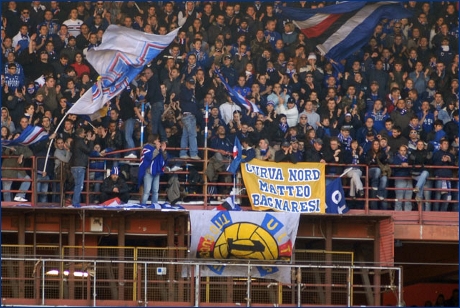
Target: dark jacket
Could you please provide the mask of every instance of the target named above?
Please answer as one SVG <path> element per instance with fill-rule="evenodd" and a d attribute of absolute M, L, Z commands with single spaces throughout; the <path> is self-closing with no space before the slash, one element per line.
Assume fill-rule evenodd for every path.
<path fill-rule="evenodd" d="M 297 157 L 295 153 L 288 153 L 287 156 L 282 148 L 275 153 L 275 162 L 284 162 L 297 163 Z"/>
<path fill-rule="evenodd" d="M 381 151 L 378 152 L 376 158 L 373 157 L 373 151 L 371 150 L 367 152 L 365 156 L 365 163 L 371 167 L 378 167 L 377 158 L 379 159 L 382 164 L 386 164 L 387 162 L 387 156 L 385 152 Z"/>
<path fill-rule="evenodd" d="M 433 153 L 430 151 L 428 151 L 425 149 L 421 150 L 415 150 L 411 151 L 411 153 L 409 157 L 409 164 L 412 165 L 412 174 L 414 175 L 418 175 L 424 170 L 425 170 L 424 166 L 428 164 L 431 164 L 431 158 L 433 157 Z"/>
<path fill-rule="evenodd" d="M 101 186 L 101 192 L 109 194 L 114 192 L 113 191 L 114 187 L 118 188 L 120 195 L 129 191 L 129 188 L 127 184 L 123 178 L 119 176 L 116 181 L 113 181 L 111 176 L 105 178 Z"/>
<path fill-rule="evenodd" d="M 324 160 L 325 158 L 326 163 L 334 163 L 343 164 L 344 162 L 344 150 L 340 149 L 337 149 L 341 151 L 338 155 L 338 161 L 336 161 L 334 157 L 335 151 L 332 150 L 329 145 L 325 145 L 327 146 L 323 146 Z M 339 174 L 343 171 L 343 167 L 337 166 L 327 166 L 326 169 L 326 174 L 330 174 L 332 173 Z"/>
<path fill-rule="evenodd" d="M 88 163 L 89 154 L 90 154 L 93 148 L 93 141 L 88 141 L 88 143 L 85 143 L 85 139 L 77 136 L 75 136 L 75 139 L 72 148 L 72 155 L 70 163 L 71 167 L 87 167 Z"/>
<path fill-rule="evenodd" d="M 446 151 L 438 150 L 433 155 L 433 165 L 444 167 L 442 166 L 454 166 L 455 164 L 455 156 L 450 153 Z M 453 169 L 443 168 L 436 168 L 434 171 L 434 176 L 439 177 L 453 177 Z M 450 161 L 442 161 L 443 156 L 448 156 L 450 157 Z"/>
<path fill-rule="evenodd" d="M 324 156 L 322 151 L 320 152 L 316 151 L 316 150 L 313 146 L 307 148 L 305 154 L 305 161 L 308 162 L 320 162 L 321 159 L 324 159 Z"/>

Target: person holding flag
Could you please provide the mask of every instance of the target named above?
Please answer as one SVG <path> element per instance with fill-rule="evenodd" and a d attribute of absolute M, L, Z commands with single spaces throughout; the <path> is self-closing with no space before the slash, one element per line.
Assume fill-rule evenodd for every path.
<path fill-rule="evenodd" d="M 138 186 L 143 185 L 144 188 L 141 200 L 141 204 L 146 205 L 151 191 L 152 193 L 151 204 L 158 203 L 158 198 L 160 179 L 160 175 L 163 174 L 164 167 L 166 166 L 167 155 L 165 142 L 160 142 L 159 135 L 149 135 L 147 142 L 142 149 L 141 160 L 138 173 Z"/>

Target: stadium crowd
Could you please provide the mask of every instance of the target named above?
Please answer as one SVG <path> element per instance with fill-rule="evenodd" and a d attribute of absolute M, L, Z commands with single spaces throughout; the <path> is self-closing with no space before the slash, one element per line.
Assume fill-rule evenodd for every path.
<path fill-rule="evenodd" d="M 255 148 L 255 157 L 268 161 L 319 162 L 346 164 L 354 169 L 347 173 L 351 184 L 349 194 L 353 198 L 365 196 L 361 179 L 363 169 L 355 164 L 369 164 L 370 184 L 371 209 L 412 210 L 412 195 L 418 201 L 433 199 L 437 202 L 424 202 L 424 211 L 458 211 L 458 205 L 447 202 L 458 199 L 458 193 L 448 189 L 458 187 L 458 181 L 448 181 L 458 172 L 442 166 L 458 166 L 459 96 L 458 67 L 458 3 L 453 1 L 433 2 L 408 1 L 403 5 L 412 13 L 412 17 L 399 20 L 381 20 L 367 44 L 342 61 L 327 59 L 316 50 L 316 41 L 308 38 L 287 18 L 281 14 L 283 6 L 315 8 L 336 3 L 332 2 L 177 2 L 92 1 L 76 2 L 11 2 L 3 3 L 2 18 L 2 140 L 17 138 L 28 125 L 42 126 L 55 137 L 51 155 L 56 159 L 43 173 L 44 159 L 37 162 L 37 180 L 48 180 L 63 174 L 77 186 L 82 186 L 85 168 L 92 157 L 140 158 L 140 151 L 110 154 L 115 151 L 141 147 L 141 125 L 145 126 L 143 141 L 153 134 L 157 149 L 171 148 L 168 155 L 186 159 L 201 159 L 199 148 L 204 146 L 204 127 L 208 127 L 208 147 L 216 149 L 219 159 L 230 157 L 235 137 L 242 141 L 246 153 Z M 97 81 L 98 74 L 85 59 L 88 50 L 99 45 L 104 32 L 113 23 L 148 33 L 165 34 L 181 26 L 176 38 L 109 106 L 106 115 L 91 122 L 86 116 L 66 115 L 67 110 Z M 2 155 L 20 154 L 20 160 L 3 159 L 3 167 L 21 167 L 24 159 L 33 155 L 45 157 L 49 139 L 25 149 L 20 146 L 2 147 Z M 247 109 L 233 102 L 214 71 L 217 66 L 231 87 L 258 106 L 261 112 Z M 326 168 L 327 175 L 340 175 L 345 167 L 332 165 Z M 397 201 L 389 205 L 387 188 L 394 186 Z M 51 188 L 45 183 L 38 184 L 37 192 L 46 192 Z M 26 178 L 25 172 L 13 172 L 8 178 Z M 91 172 L 92 179 L 103 180 L 103 173 Z M 117 167 L 119 162 L 110 160 L 105 168 Z M 25 201 L 25 194 L 18 193 L 13 200 Z M 55 133 L 55 128 L 65 115 L 64 125 Z M 3 193 L 3 201 L 11 201 L 11 193 Z M 3 189 L 11 186 L 11 181 L 2 181 Z M 388 171 L 387 164 L 402 166 Z M 43 193 L 38 201 L 45 202 L 48 196 Z M 206 123 L 204 115 L 207 108 L 210 113 Z M 61 162 L 71 169 L 63 172 Z M 28 190 L 29 181 L 19 190 Z M 91 168 L 102 168 L 93 162 Z M 435 193 L 425 188 L 438 188 Z M 432 165 L 440 168 L 424 168 Z"/>

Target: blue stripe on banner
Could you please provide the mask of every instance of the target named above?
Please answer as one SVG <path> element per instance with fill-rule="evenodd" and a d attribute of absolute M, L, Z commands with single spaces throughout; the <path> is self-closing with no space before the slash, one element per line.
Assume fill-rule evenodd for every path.
<path fill-rule="evenodd" d="M 262 224 L 260 225 L 275 238 L 276 238 L 275 235 L 278 231 L 284 227 L 284 226 L 281 221 L 280 221 L 272 215 L 268 214 L 264 217 Z"/>
<path fill-rule="evenodd" d="M 278 267 L 264 266 L 257 266 L 256 268 L 259 273 L 261 277 L 265 277 L 265 276 L 276 273 L 280 270 L 279 269 Z"/>
<path fill-rule="evenodd" d="M 233 224 L 232 218 L 229 212 L 225 211 L 222 211 L 215 215 L 211 220 L 211 221 L 216 228 L 221 232 L 228 226 L 232 224 Z"/>

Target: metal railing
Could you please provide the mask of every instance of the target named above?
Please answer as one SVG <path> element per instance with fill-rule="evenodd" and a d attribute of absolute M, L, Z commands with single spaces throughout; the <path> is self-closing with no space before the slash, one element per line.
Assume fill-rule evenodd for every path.
<path fill-rule="evenodd" d="M 452 205 L 458 204 L 458 177 L 446 178 L 437 178 L 430 176 L 427 180 L 433 182 L 437 180 L 445 180 L 450 181 L 454 184 L 450 188 L 444 189 L 440 189 L 433 187 L 425 187 L 424 190 L 431 192 L 431 198 L 429 199 L 416 202 L 414 194 L 412 199 L 403 199 L 397 200 L 393 197 L 382 200 L 370 197 L 369 170 L 369 166 L 362 164 L 358 165 L 363 171 L 362 180 L 365 194 L 363 198 L 355 197 L 357 198 L 346 197 L 347 201 L 354 202 L 361 202 L 365 214 L 368 214 L 370 210 L 370 202 L 387 202 L 391 205 L 396 201 L 404 202 L 409 200 L 417 205 L 416 210 L 420 212 L 424 211 L 423 203 L 430 204 L 441 201 L 434 199 L 434 193 L 438 191 L 447 192 L 455 196 L 449 200 L 441 200 Z M 200 165 L 198 173 L 203 176 L 203 183 L 198 185 L 202 193 L 186 194 L 187 199 L 198 200 L 202 201 L 205 209 L 212 205 L 210 201 L 213 199 L 217 201 L 228 197 L 229 193 L 208 193 L 208 187 L 212 186 L 217 187 L 226 187 L 229 192 L 233 186 L 233 181 L 225 182 L 209 182 L 206 175 L 206 168 L 208 160 L 207 152 L 214 150 L 208 149 L 205 156 L 205 160 L 186 160 L 174 158 L 169 160 L 170 164 L 179 163 L 185 165 L 185 170 L 174 172 L 182 177 L 180 184 L 185 187 L 189 186 L 188 177 L 189 172 L 188 168 L 190 163 Z M 95 172 L 101 172 L 106 173 L 106 169 L 92 169 L 87 166 L 83 192 L 84 204 L 91 204 L 90 197 L 98 196 L 100 193 L 94 191 L 94 184 L 103 182 L 100 180 L 90 180 L 90 173 Z M 55 188 L 60 182 L 60 192 L 53 189 L 47 193 L 56 201 L 47 203 L 54 205 L 64 206 L 65 196 L 74 192 L 62 190 L 63 185 L 59 179 L 42 180 Z M 36 205 L 38 200 L 38 193 L 34 188 L 37 182 L 36 175 L 36 164 L 38 157 L 32 157 L 32 163 L 30 168 L 16 168 L 14 169 L 27 171 L 31 178 L 30 180 L 23 180 L 32 182 L 31 188 L 27 193 L 31 195 L 30 204 Z M 238 200 L 242 200 L 243 205 L 249 205 L 246 195 L 241 193 L 244 189 L 244 185 L 239 178 L 236 182 L 236 192 L 235 196 Z M 116 158 L 102 158 L 92 157 L 91 161 L 122 161 L 134 163 L 138 163 L 140 159 Z M 165 189 L 167 185 L 167 181 L 163 178 L 160 184 L 160 196 L 164 198 L 166 197 Z M 132 200 L 139 199 L 142 193 L 142 187 L 139 191 L 134 189 L 130 192 Z M 411 188 L 397 188 L 387 185 L 386 191 L 390 192 L 398 190 L 411 190 Z M 411 177 L 396 177 L 392 176 L 387 179 L 390 181 L 397 179 L 414 179 Z M 222 171 L 218 176 L 229 177 L 233 176 L 230 172 Z M 344 177 L 344 188 L 346 192 L 349 188 L 348 179 Z M 439 168 L 438 166 L 424 166 L 428 170 L 433 170 Z M 134 188 L 138 184 L 129 179 L 128 184 Z M 458 167 L 454 166 L 450 167 L 442 167 L 454 170 L 454 173 L 458 172 Z M 326 166 L 335 166 L 346 167 L 345 165 L 335 164 L 326 164 Z M 405 167 L 391 165 L 392 169 Z M 330 176 L 326 174 L 326 178 L 335 178 L 337 175 Z M 22 181 L 19 179 L 9 179 L 17 182 Z M 16 192 L 19 190 L 10 190 L 10 192 Z"/>
<path fill-rule="evenodd" d="M 390 292 L 394 293 L 398 306 L 403 306 L 402 279 L 402 269 L 398 267 L 357 266 L 350 264 L 275 264 L 279 269 L 291 271 L 291 282 L 284 284 L 274 280 L 251 277 L 251 268 L 259 266 L 273 266 L 273 264 L 260 262 L 238 263 L 232 260 L 222 262 L 193 260 L 159 261 L 86 259 L 68 258 L 63 259 L 2 257 L 2 305 L 12 305 L 18 302 L 14 299 L 22 299 L 22 304 L 43 306 L 58 303 L 62 305 L 115 306 L 162 306 L 167 305 L 196 306 L 243 305 L 248 307 L 255 305 L 295 305 L 299 307 L 303 305 L 334 305 L 350 307 L 357 304 L 355 298 L 365 293 L 374 299 L 374 303 L 378 303 L 383 293 Z M 246 274 L 238 277 L 204 277 L 205 268 L 223 265 L 230 270 L 236 266 L 246 268 Z M 369 279 L 361 279 L 363 274 L 368 275 Z M 18 270 L 23 266 L 23 271 Z"/>

